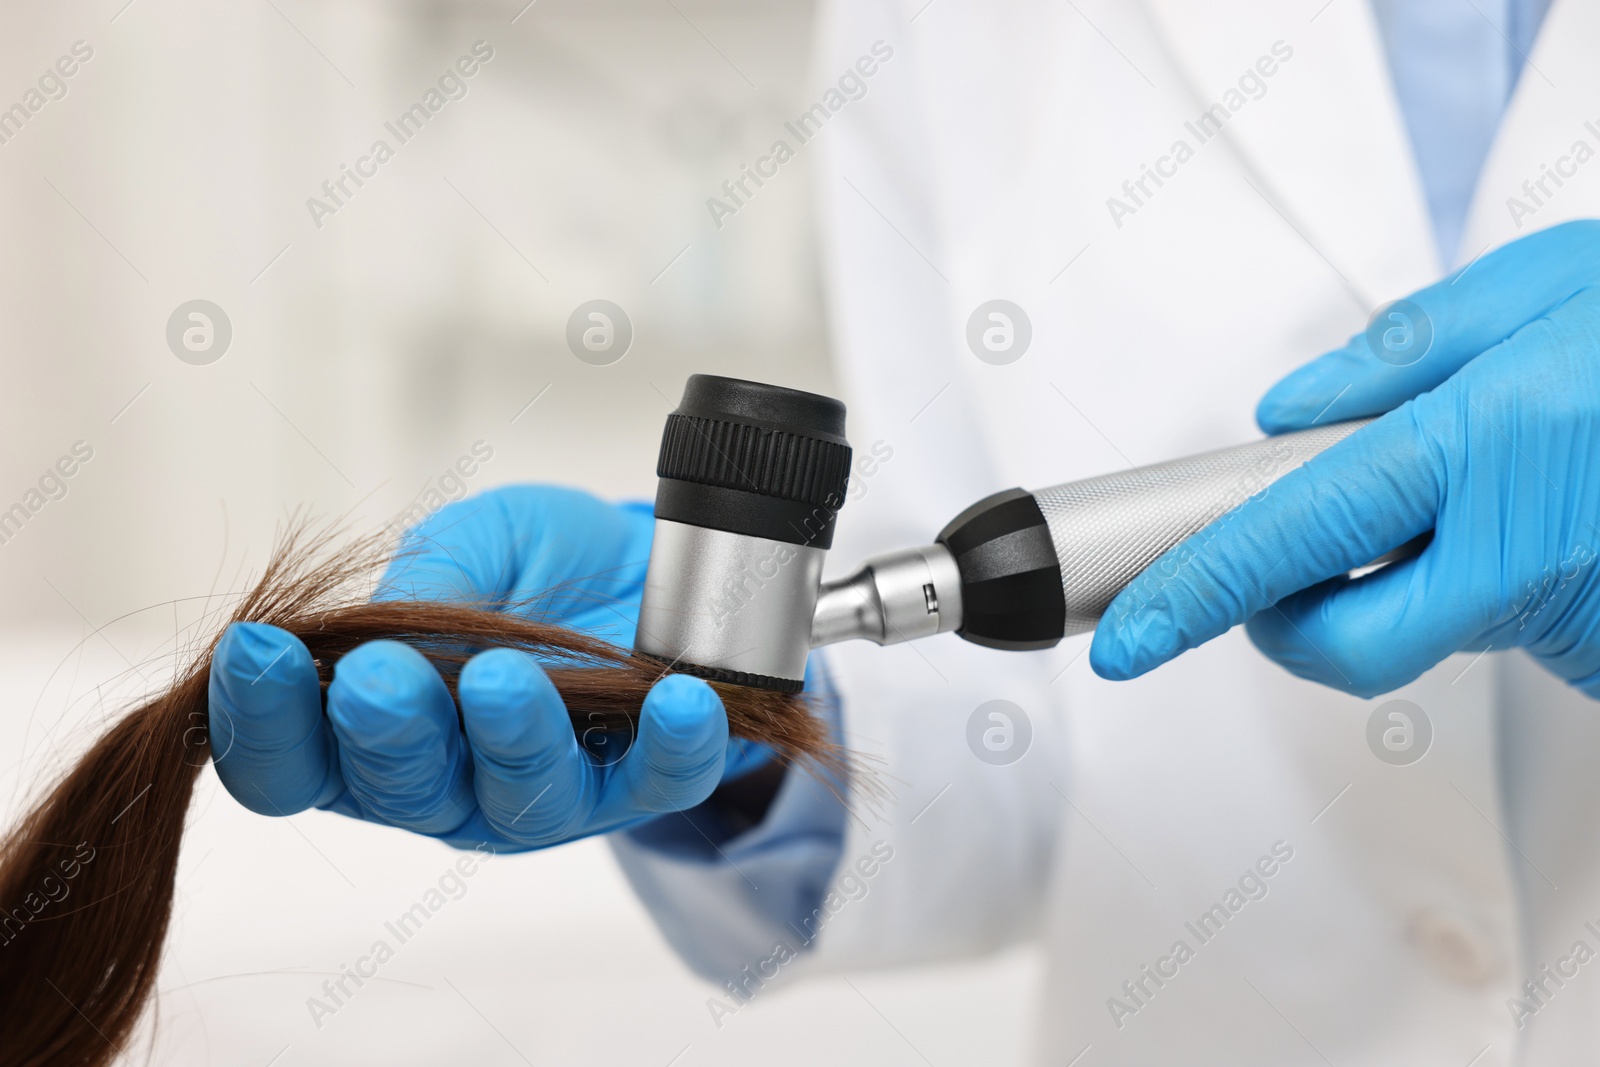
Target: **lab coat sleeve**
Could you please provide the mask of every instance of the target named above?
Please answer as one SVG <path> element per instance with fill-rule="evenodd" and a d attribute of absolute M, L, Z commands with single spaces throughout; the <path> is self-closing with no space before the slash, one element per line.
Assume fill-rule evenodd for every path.
<path fill-rule="evenodd" d="M 1011 670 L 997 671 L 986 650 L 941 638 L 918 649 L 863 646 L 829 649 L 828 659 L 842 698 L 844 738 L 865 777 L 849 792 L 849 812 L 826 787 L 806 775 L 790 773 L 763 823 L 725 842 L 691 815 L 663 819 L 612 840 L 622 868 L 667 938 L 696 972 L 718 982 L 736 979 L 782 948 L 801 959 L 785 973 L 901 964 L 984 953 L 1026 936 L 1036 929 L 1063 799 L 1055 792 L 1053 719 L 1030 664 L 1008 655 Z M 976 734 L 968 726 L 975 710 L 995 699 L 1009 700 L 1014 762 L 1000 763 L 982 739 L 995 722 L 983 716 Z"/>
<path fill-rule="evenodd" d="M 890 791 L 875 804 L 860 796 L 845 831 L 842 855 L 819 910 L 803 926 L 815 936 L 796 973 L 906 964 L 980 955 L 1036 935 L 1055 857 L 1063 800 L 1057 721 L 1048 686 L 1047 663 L 1034 657 L 983 649 L 950 636 L 885 648 L 858 642 L 830 649 L 830 666 L 843 700 L 846 742 Z"/>
<path fill-rule="evenodd" d="M 720 840 L 715 821 L 692 811 L 656 820 L 610 839 L 621 868 L 669 943 L 698 975 L 721 983 L 770 956 L 778 943 L 798 952 L 805 942 L 803 923 L 821 903 L 843 852 L 846 810 L 815 777 L 790 772 L 761 824 L 732 839 Z"/>
<path fill-rule="evenodd" d="M 843 851 L 847 809 L 841 798 L 845 784 L 790 770 L 760 824 L 732 834 L 712 801 L 689 811 L 658 818 L 610 839 L 619 864 L 670 944 L 697 974 L 719 983 L 770 956 L 778 943 L 797 954 L 803 948 L 803 923 L 821 903 Z M 807 688 L 814 711 L 826 720 L 831 742 L 842 744 L 841 701 L 821 655 L 808 664 Z"/>

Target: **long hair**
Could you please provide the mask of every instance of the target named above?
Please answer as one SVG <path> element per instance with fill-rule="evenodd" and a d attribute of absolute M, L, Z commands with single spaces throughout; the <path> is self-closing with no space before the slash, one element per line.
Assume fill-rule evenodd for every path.
<path fill-rule="evenodd" d="M 200 770 L 209 756 L 207 679 L 219 629 L 167 687 L 116 722 L 0 841 L 0 1064 L 4 1067 L 103 1067 L 122 1053 L 153 991 L 171 913 L 183 825 Z M 507 646 L 539 654 L 578 728 L 620 729 L 635 727 L 643 697 L 668 668 L 656 660 L 528 614 L 528 604 L 466 604 L 432 601 L 368 601 L 364 584 L 386 555 L 376 538 L 345 540 L 337 530 L 312 531 L 298 522 L 281 538 L 259 582 L 244 595 L 228 620 L 270 623 L 298 636 L 313 655 L 325 690 L 337 659 L 363 642 L 388 638 L 408 642 L 437 666 L 453 690 L 460 666 L 478 649 Z M 842 781 L 848 770 L 844 756 L 803 697 L 713 683 L 726 709 L 731 735 L 766 743 L 781 761 L 807 766 L 826 780 Z"/>

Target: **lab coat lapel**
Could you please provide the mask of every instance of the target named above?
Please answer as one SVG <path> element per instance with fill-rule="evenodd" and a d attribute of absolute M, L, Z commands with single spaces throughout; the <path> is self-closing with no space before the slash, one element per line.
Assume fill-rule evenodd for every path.
<path fill-rule="evenodd" d="M 1285 3 L 1280 0 L 1225 0 L 1203 4 L 1188 0 L 1145 0 L 1160 36 L 1196 101 L 1196 115 L 1217 102 L 1277 40 L 1293 50 L 1293 58 L 1281 64 L 1259 100 L 1249 100 L 1224 126 L 1221 135 L 1239 155 L 1257 191 L 1337 270 L 1361 302 L 1371 308 L 1441 274 L 1422 190 L 1376 26 L 1364 0 L 1340 0 Z"/>
<path fill-rule="evenodd" d="M 1557 1 L 1551 8 L 1522 73 L 1478 183 L 1459 259 L 1465 264 L 1484 251 L 1564 220 L 1600 216 L 1600 65 L 1595 62 L 1595 42 L 1600 39 L 1600 8 L 1592 3 Z"/>

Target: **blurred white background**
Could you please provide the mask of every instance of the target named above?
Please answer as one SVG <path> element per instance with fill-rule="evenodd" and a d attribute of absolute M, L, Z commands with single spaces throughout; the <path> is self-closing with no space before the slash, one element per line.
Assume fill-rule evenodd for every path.
<path fill-rule="evenodd" d="M 649 497 L 660 422 L 693 371 L 733 373 L 826 392 L 830 386 L 806 172 L 788 166 L 729 228 L 716 229 L 705 203 L 806 99 L 812 5 L 796 0 L 398 0 L 115 0 L 9 3 L 0 40 L 0 109 L 17 102 L 80 40 L 94 55 L 0 147 L 0 323 L 6 353 L 0 438 L 0 511 L 22 502 L 49 466 L 82 440 L 94 456 L 0 548 L 0 742 L 8 816 L 42 773 L 170 668 L 173 650 L 193 640 L 210 593 L 236 589 L 268 551 L 276 525 L 298 505 L 379 525 L 403 510 L 480 439 L 495 450 L 471 487 L 534 479 L 578 484 L 612 497 Z M 429 887 L 455 858 L 443 846 L 319 813 L 272 821 L 240 810 L 206 773 L 192 817 L 168 962 L 161 977 L 156 1062 L 178 1064 L 940 1064 L 1017 1062 L 1038 962 L 1026 952 L 960 968 L 823 980 L 769 993 L 718 1029 L 700 984 L 672 956 L 597 841 L 492 863 L 339 1015 L 316 1027 L 305 1002 Z M 358 157 L 461 56 L 483 40 L 494 58 L 336 214 L 315 225 L 305 202 Z M 576 360 L 563 339 L 568 314 L 590 298 L 612 299 L 630 313 L 636 338 L 622 361 L 602 368 Z M 232 323 L 233 342 L 219 362 L 197 367 L 174 358 L 164 334 L 174 308 L 197 297 L 219 304 Z"/>

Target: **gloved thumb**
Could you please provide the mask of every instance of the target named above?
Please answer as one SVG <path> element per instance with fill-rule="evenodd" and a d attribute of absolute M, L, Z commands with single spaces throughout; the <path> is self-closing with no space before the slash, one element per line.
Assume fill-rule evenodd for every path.
<path fill-rule="evenodd" d="M 1359 417 L 1382 414 L 1444 382 L 1467 363 L 1600 279 L 1593 252 L 1600 247 L 1600 222 L 1584 220 L 1550 228 L 1491 251 L 1448 278 L 1376 310 L 1367 329 L 1353 336 L 1348 343 L 1295 370 L 1268 390 L 1258 406 L 1257 419 L 1264 432 L 1277 433 Z"/>

